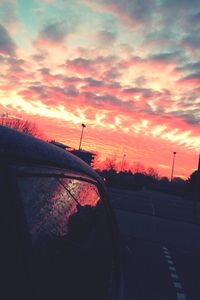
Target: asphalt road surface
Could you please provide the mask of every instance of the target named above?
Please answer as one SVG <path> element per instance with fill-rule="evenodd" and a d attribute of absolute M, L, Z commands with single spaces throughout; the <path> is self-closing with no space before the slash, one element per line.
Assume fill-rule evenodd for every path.
<path fill-rule="evenodd" d="M 170 196 L 160 193 L 146 191 L 134 192 L 114 189 L 110 189 L 110 194 L 119 224 L 122 236 L 124 247 L 125 300 L 200 300 L 200 220 L 199 216 L 194 217 L 192 213 L 192 204 L 177 197 Z"/>

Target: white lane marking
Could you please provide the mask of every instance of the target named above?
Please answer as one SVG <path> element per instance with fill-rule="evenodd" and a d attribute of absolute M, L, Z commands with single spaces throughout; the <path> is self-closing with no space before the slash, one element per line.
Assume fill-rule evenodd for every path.
<path fill-rule="evenodd" d="M 182 293 L 177 292 L 177 299 L 180 300 L 186 300 L 186 296 Z"/>
<path fill-rule="evenodd" d="M 179 278 L 177 274 L 176 273 L 176 268 L 174 266 L 174 262 L 173 262 L 169 252 L 167 248 L 168 247 L 163 246 L 162 248 L 163 248 L 164 255 L 169 265 L 169 270 L 173 272 L 174 273 L 170 273 L 171 276 L 173 280 L 178 280 Z M 186 300 L 186 298 L 185 294 L 181 292 L 177 292 L 176 295 L 177 293 L 177 299 L 180 300 Z M 173 281 L 173 284 L 176 289 L 183 289 L 181 283 L 177 281 Z"/>
<path fill-rule="evenodd" d="M 172 271 L 176 272 L 176 268 L 171 266 L 169 266 L 169 269 Z"/>
<path fill-rule="evenodd" d="M 182 286 L 180 282 L 173 282 L 175 288 L 183 289 L 182 288 Z"/>
<path fill-rule="evenodd" d="M 171 273 L 171 277 L 175 279 L 178 279 L 179 278 L 177 274 L 175 273 Z"/>
<path fill-rule="evenodd" d="M 152 210 L 152 215 L 155 216 L 155 208 L 154 204 L 151 204 Z"/>

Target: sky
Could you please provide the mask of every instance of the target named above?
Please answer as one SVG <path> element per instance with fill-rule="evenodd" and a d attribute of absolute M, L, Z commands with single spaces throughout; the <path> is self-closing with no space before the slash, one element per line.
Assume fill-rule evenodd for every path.
<path fill-rule="evenodd" d="M 35 123 L 44 133 L 46 137 L 66 144 L 78 149 L 82 123 L 86 124 L 82 142 L 82 149 L 97 151 L 100 162 L 109 157 L 115 158 L 119 164 L 125 159 L 129 167 L 138 163 L 156 168 L 161 176 L 170 176 L 172 166 L 173 152 L 176 151 L 174 176 L 186 178 L 197 168 L 200 145 L 200 0 L 28 0 L 0 0 L 0 114 L 7 113 L 9 117 L 21 117 Z"/>

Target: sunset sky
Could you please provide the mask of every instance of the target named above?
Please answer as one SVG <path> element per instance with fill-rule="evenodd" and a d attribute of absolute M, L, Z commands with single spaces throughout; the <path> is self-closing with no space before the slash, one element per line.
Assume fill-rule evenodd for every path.
<path fill-rule="evenodd" d="M 113 156 L 120 164 L 124 155 L 130 166 L 138 163 L 156 168 L 161 176 L 170 176 L 173 155 L 173 151 L 177 152 L 175 164 L 175 176 L 188 177 L 197 167 L 200 144 L 200 0 L 194 0 L 17 0 L 0 0 L 0 114 L 7 113 L 11 117 L 22 117 L 36 123 L 48 139 L 53 139 L 73 147 L 78 148 L 81 131 L 81 123 L 85 124 L 82 149 L 98 151 L 100 160 Z"/>

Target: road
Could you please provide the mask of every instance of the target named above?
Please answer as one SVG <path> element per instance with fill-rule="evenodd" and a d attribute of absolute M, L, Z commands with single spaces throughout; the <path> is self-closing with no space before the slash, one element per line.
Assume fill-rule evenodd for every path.
<path fill-rule="evenodd" d="M 134 192 L 112 189 L 110 189 L 110 194 L 119 224 L 125 249 L 124 253 L 125 299 L 129 300 L 200 300 L 200 226 L 199 217 L 194 218 L 192 214 L 192 205 L 186 201 L 176 197 L 165 195 L 160 193 L 144 191 L 138 192 Z"/>

